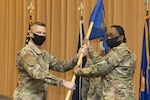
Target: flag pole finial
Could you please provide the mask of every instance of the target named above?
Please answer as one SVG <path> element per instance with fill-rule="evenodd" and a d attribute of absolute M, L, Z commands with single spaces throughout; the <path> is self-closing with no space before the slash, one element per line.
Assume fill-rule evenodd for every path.
<path fill-rule="evenodd" d="M 30 15 L 30 20 L 32 20 L 32 11 L 34 8 L 33 3 L 32 5 L 32 0 L 30 0 L 30 5 L 26 8 L 29 9 Z"/>
<path fill-rule="evenodd" d="M 30 40 L 30 37 L 29 32 L 32 22 L 32 11 L 34 8 L 33 3 L 32 5 L 32 0 L 30 0 L 30 5 L 26 8 L 29 10 L 30 14 L 29 18 L 30 16 L 29 23 L 28 32 L 26 38 L 25 45 L 29 45 L 28 44 Z"/>
<path fill-rule="evenodd" d="M 82 20 L 83 15 L 83 11 L 85 7 L 84 6 L 81 1 L 79 8 L 78 6 L 78 10 L 80 10 L 81 18 Z"/>
<path fill-rule="evenodd" d="M 149 0 L 145 0 L 146 8 L 146 15 L 149 15 Z"/>

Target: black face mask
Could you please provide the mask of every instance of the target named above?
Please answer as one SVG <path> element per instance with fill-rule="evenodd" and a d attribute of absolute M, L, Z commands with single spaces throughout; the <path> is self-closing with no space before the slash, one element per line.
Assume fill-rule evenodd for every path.
<path fill-rule="evenodd" d="M 121 41 L 118 41 L 118 36 L 110 39 L 108 39 L 106 40 L 107 44 L 110 48 L 110 49 L 117 46 L 121 44 Z"/>
<path fill-rule="evenodd" d="M 37 45 L 42 45 L 46 38 L 45 36 L 40 36 L 34 33 L 34 38 L 32 38 L 33 42 Z"/>

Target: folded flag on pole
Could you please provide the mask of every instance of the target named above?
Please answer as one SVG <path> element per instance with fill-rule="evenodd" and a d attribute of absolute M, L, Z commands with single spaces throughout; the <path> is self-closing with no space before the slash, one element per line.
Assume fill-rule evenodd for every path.
<path fill-rule="evenodd" d="M 76 87 L 75 91 L 74 91 L 72 96 L 72 100 L 81 100 L 81 89 L 82 83 L 81 79 L 82 81 L 81 77 L 77 76 L 75 81 Z M 80 31 L 78 43 L 78 47 L 77 51 L 78 51 L 82 44 L 82 40 L 84 39 L 84 27 L 82 18 L 81 17 L 80 24 Z M 82 58 L 82 64 L 80 66 L 82 69 L 85 65 L 87 57 L 86 56 Z"/>
<path fill-rule="evenodd" d="M 30 38 L 30 37 L 29 33 L 32 22 L 32 19 L 30 19 L 29 22 L 27 35 L 26 36 L 25 45 L 28 45 Z"/>
<path fill-rule="evenodd" d="M 146 16 L 144 22 L 145 20 L 144 25 L 144 30 L 143 37 L 142 52 L 141 67 L 141 80 L 140 87 L 141 85 L 140 90 L 140 100 L 150 100 L 150 83 L 149 85 L 150 81 L 150 64 L 149 60 L 150 62 L 149 56 L 150 58 L 150 28 L 149 30 L 150 26 L 149 28 L 150 19 L 149 21 L 150 16 Z"/>
<path fill-rule="evenodd" d="M 106 43 L 106 25 L 105 14 L 104 9 L 103 0 L 98 0 L 98 1 L 90 17 L 89 23 L 92 22 L 94 22 L 94 26 L 93 27 L 90 35 L 89 40 L 92 40 L 98 38 L 103 37 L 103 45 L 105 49 L 106 54 L 108 51 L 108 47 Z"/>

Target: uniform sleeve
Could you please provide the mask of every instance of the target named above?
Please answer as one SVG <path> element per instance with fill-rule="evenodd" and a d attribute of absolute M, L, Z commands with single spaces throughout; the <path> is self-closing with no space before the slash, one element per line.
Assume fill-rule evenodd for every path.
<path fill-rule="evenodd" d="M 94 64 L 98 62 L 100 58 L 101 60 L 102 56 L 98 53 L 97 53 L 91 46 L 88 51 L 89 52 L 89 56 Z"/>
<path fill-rule="evenodd" d="M 38 79 L 52 85 L 62 86 L 63 82 L 63 79 L 59 78 L 55 76 L 50 73 L 49 72 L 48 70 L 41 67 L 38 63 L 35 58 L 32 54 L 33 53 L 28 52 L 26 53 L 25 53 L 19 57 L 20 59 L 20 66 L 22 66 L 25 70 L 32 78 L 37 79 Z"/>
<path fill-rule="evenodd" d="M 128 52 L 121 50 L 115 49 L 113 50 L 112 50 L 105 56 L 101 59 L 100 59 L 98 63 L 94 64 L 87 68 L 79 68 L 73 72 L 78 76 L 88 77 L 103 76 L 107 74 L 115 68 L 124 57 Z"/>
<path fill-rule="evenodd" d="M 75 55 L 71 58 L 63 61 L 58 60 L 56 57 L 50 54 L 49 57 L 49 69 L 61 72 L 65 72 L 73 68 L 74 68 L 74 67 L 77 63 L 78 59 L 77 55 Z"/>

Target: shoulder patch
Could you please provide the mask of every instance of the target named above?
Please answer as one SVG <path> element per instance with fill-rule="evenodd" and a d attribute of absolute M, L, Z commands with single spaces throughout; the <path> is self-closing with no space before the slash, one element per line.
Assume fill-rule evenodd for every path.
<path fill-rule="evenodd" d="M 29 53 L 24 53 L 26 54 L 22 55 L 22 58 L 28 65 L 32 66 L 36 64 L 37 64 L 36 58 L 32 55 Z"/>
<path fill-rule="evenodd" d="M 21 57 L 24 59 L 28 58 L 28 57 L 32 55 L 30 53 L 26 53 Z"/>

